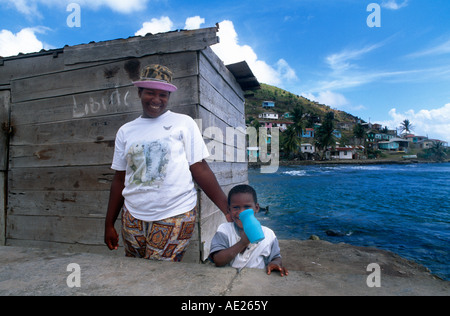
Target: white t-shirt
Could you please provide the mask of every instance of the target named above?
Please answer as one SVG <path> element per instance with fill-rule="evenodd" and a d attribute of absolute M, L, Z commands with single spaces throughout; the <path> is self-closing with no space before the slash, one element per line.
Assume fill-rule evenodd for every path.
<path fill-rule="evenodd" d="M 266 238 L 256 244 L 250 244 L 244 252 L 237 255 L 229 264 L 234 268 L 241 269 L 245 267 L 250 268 L 255 268 L 264 269 L 270 262 L 276 258 L 281 257 L 278 240 L 274 232 L 269 227 L 262 226 L 263 232 Z M 210 254 L 225 249 L 227 249 L 236 244 L 241 238 L 237 226 L 233 223 L 229 222 L 221 224 L 211 242 Z"/>
<path fill-rule="evenodd" d="M 122 193 L 125 199 L 125 206 L 133 217 L 145 221 L 157 221 L 185 213 L 194 208 L 197 202 L 197 194 L 189 167 L 193 164 L 207 158 L 209 154 L 198 127 L 194 120 L 186 115 L 169 111 L 156 118 L 144 118 L 140 117 L 122 126 L 117 133 L 112 169 L 119 171 L 126 171 L 125 187 Z"/>

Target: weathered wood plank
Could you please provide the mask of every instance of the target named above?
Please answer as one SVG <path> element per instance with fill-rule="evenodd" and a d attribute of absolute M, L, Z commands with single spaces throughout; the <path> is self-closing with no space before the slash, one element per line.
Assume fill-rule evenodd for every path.
<path fill-rule="evenodd" d="M 178 31 L 167 33 L 152 35 L 148 35 L 144 37 L 135 37 L 127 39 L 122 39 L 67 47 L 64 49 L 65 61 L 67 65 L 103 60 L 109 60 L 126 57 L 141 57 L 149 55 L 202 50 L 209 46 L 219 42 L 218 38 L 216 34 L 218 28 L 214 27 L 197 30 L 187 31 Z"/>
<path fill-rule="evenodd" d="M 4 171 L 0 171 L 0 246 L 1 246 L 5 245 L 6 239 L 6 212 L 5 208 L 6 202 L 6 191 L 5 184 L 6 174 Z"/>
<path fill-rule="evenodd" d="M 216 55 L 210 47 L 208 47 L 200 52 L 201 56 L 202 54 L 216 70 L 219 75 L 224 78 L 225 81 L 232 87 L 235 92 L 241 99 L 245 101 L 244 92 L 234 76 L 225 65 L 221 59 Z"/>
<path fill-rule="evenodd" d="M 136 117 L 142 113 L 141 101 L 138 97 L 137 90 L 134 86 L 130 86 L 121 88 L 96 91 L 80 94 L 26 102 L 13 104 L 11 111 L 11 121 L 13 125 L 18 131 L 20 125 L 47 123 L 56 123 L 70 121 L 74 122 L 78 119 L 101 117 L 111 115 L 137 113 Z M 183 113 L 185 107 L 198 103 L 197 86 L 198 86 L 196 76 L 192 76 L 183 79 L 179 86 L 179 90 L 171 95 L 169 103 L 169 109 L 177 109 L 174 111 Z"/>
<path fill-rule="evenodd" d="M 93 143 L 79 143 L 57 144 L 45 145 L 23 146 L 11 146 L 10 151 L 10 168 L 27 168 L 50 167 L 78 166 L 97 165 L 103 165 L 112 163 L 114 151 L 114 140 L 104 140 Z"/>
<path fill-rule="evenodd" d="M 53 216 L 76 217 L 99 218 L 105 218 L 109 196 L 109 191 L 39 191 L 37 187 L 37 191 L 14 191 L 10 193 L 8 203 L 8 215 L 39 216 Z"/>
<path fill-rule="evenodd" d="M 29 56 L 22 56 L 18 58 L 6 58 L 3 65 L 0 72 L 0 85 L 9 85 L 11 80 L 19 78 L 32 76 L 45 73 L 49 73 L 57 71 L 64 69 L 64 58 L 54 58 L 52 54 L 48 55 L 35 56 L 31 57 L 31 53 Z M 61 57 L 61 54 L 58 54 L 58 57 Z"/>
<path fill-rule="evenodd" d="M 200 92 L 199 96 L 200 100 L 200 104 L 206 109 L 211 112 L 230 126 L 245 126 L 245 119 L 244 115 L 231 105 L 231 103 L 216 91 L 207 81 L 200 77 L 199 83 L 200 87 Z"/>
<path fill-rule="evenodd" d="M 243 183 L 248 181 L 247 167 L 247 163 L 240 163 L 218 162 L 208 162 L 209 165 L 214 174 L 215 174 L 218 181 L 221 186 L 225 186 L 233 184 Z"/>
<path fill-rule="evenodd" d="M 44 144 L 48 145 L 66 143 L 91 143 L 101 141 L 105 141 L 114 140 L 117 132 L 120 127 L 127 122 L 131 121 L 138 117 L 141 113 L 127 113 L 98 117 L 74 120 L 63 122 L 52 123 L 15 126 L 15 131 L 14 135 L 11 139 L 11 145 L 15 146 L 26 145 L 37 145 Z"/>
<path fill-rule="evenodd" d="M 109 190 L 114 172 L 108 164 L 107 166 L 64 167 L 34 168 L 24 168 L 12 169 L 9 173 L 9 188 L 10 192 L 33 191 L 105 191 Z"/>
<path fill-rule="evenodd" d="M 129 86 L 125 87 L 103 90 L 99 90 L 85 93 L 39 100 L 17 103 L 13 104 L 11 118 L 15 125 L 46 123 L 52 122 L 67 121 L 78 118 L 93 117 L 120 113 L 141 112 L 141 104 L 137 94 L 137 90 L 133 87 Z"/>
<path fill-rule="evenodd" d="M 181 78 L 198 75 L 197 56 L 197 52 L 186 52 L 177 54 L 159 55 L 151 56 L 141 59 L 129 59 L 112 62 L 95 66 L 91 65 L 87 67 L 68 70 L 63 70 L 59 72 L 36 75 L 26 78 L 11 80 L 12 102 L 16 103 L 34 100 L 63 96 L 109 89 L 113 89 L 132 86 L 132 81 L 139 79 L 140 68 L 152 63 L 159 63 L 170 67 L 174 74 L 173 83 L 178 86 L 183 84 Z"/>
<path fill-rule="evenodd" d="M 7 232 L 7 239 L 35 240 L 66 243 L 80 243 L 89 245 L 102 244 L 104 239 L 104 219 L 79 217 L 47 216 L 32 216 L 8 215 Z"/>
<path fill-rule="evenodd" d="M 10 92 L 7 90 L 3 91 L 0 91 L 0 245 L 4 245 L 6 241 L 6 209 L 5 211 L 6 201 L 7 183 L 6 181 L 8 165 L 8 154 L 9 132 L 9 122 L 10 100 Z"/>
<path fill-rule="evenodd" d="M 9 130 L 10 96 L 10 92 L 7 90 L 3 91 L 0 91 L 0 171 L 7 171 L 8 144 L 8 140 L 9 136 L 8 135 Z"/>
<path fill-rule="evenodd" d="M 218 58 L 213 55 L 207 53 L 208 49 L 199 54 L 199 68 L 200 77 L 209 82 L 216 92 L 216 94 L 221 95 L 230 102 L 231 106 L 236 108 L 240 113 L 245 114 L 244 104 L 245 100 L 243 93 L 238 83 L 228 70 Z"/>
<path fill-rule="evenodd" d="M 245 125 L 236 128 L 233 126 L 239 126 L 239 120 L 235 120 L 235 125 L 226 124 L 221 118 L 200 106 L 199 109 L 199 119 L 198 119 L 202 126 L 202 134 L 206 144 L 210 152 L 212 160 L 226 162 L 244 162 L 246 154 L 246 142 Z"/>

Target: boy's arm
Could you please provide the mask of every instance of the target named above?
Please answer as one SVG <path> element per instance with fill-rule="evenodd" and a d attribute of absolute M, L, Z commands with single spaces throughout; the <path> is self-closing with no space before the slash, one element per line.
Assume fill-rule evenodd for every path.
<path fill-rule="evenodd" d="M 122 194 L 124 188 L 125 178 L 125 171 L 116 171 L 112 181 L 109 200 L 107 213 L 105 221 L 105 235 L 104 240 L 106 244 L 110 250 L 117 249 L 118 245 L 119 237 L 114 227 L 114 224 L 122 208 L 124 201 Z"/>
<path fill-rule="evenodd" d="M 225 194 L 219 184 L 214 174 L 205 160 L 203 160 L 190 166 L 190 170 L 193 178 L 200 187 L 211 200 L 216 204 L 226 217 L 228 222 L 232 222 L 231 216 L 228 213 L 228 203 L 227 198 Z"/>
<path fill-rule="evenodd" d="M 229 248 L 218 251 L 212 254 L 212 258 L 214 262 L 217 267 L 221 267 L 226 265 L 230 263 L 238 254 L 246 249 L 250 243 L 245 233 L 241 233 L 241 238 L 237 243 L 230 247 Z"/>

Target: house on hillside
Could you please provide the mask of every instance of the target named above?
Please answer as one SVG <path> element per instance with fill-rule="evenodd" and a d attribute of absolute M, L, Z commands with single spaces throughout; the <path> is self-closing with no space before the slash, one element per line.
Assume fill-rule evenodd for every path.
<path fill-rule="evenodd" d="M 387 150 L 406 151 L 407 151 L 409 147 L 409 143 L 407 140 L 400 138 L 392 138 L 388 141 L 381 141 L 377 143 L 378 149 Z"/>
<path fill-rule="evenodd" d="M 302 130 L 302 137 L 305 138 L 314 138 L 314 132 L 315 132 L 314 128 L 304 128 L 306 129 Z"/>
<path fill-rule="evenodd" d="M 349 131 L 353 130 L 355 123 L 351 122 L 337 122 L 336 125 L 337 128 L 341 130 L 344 130 Z"/>
<path fill-rule="evenodd" d="M 273 101 L 263 101 L 262 103 L 262 107 L 265 108 L 274 108 L 275 106 L 275 102 Z"/>
<path fill-rule="evenodd" d="M 433 147 L 435 143 L 440 142 L 438 143 L 442 143 L 443 147 L 448 147 L 448 142 L 443 141 L 436 139 L 428 139 L 421 141 L 417 143 L 418 147 L 421 149 L 427 149 Z"/>
<path fill-rule="evenodd" d="M 259 121 L 260 124 L 264 127 L 268 129 L 276 127 L 278 127 L 281 132 L 285 131 L 288 127 L 288 126 L 293 124 L 293 122 L 288 121 L 284 121 L 274 120 L 272 121 Z"/>
<path fill-rule="evenodd" d="M 383 150 L 395 150 L 395 151 L 399 150 L 399 143 L 395 141 L 380 141 L 382 142 L 378 142 L 378 149 Z"/>
<path fill-rule="evenodd" d="M 312 154 L 315 153 L 315 146 L 309 143 L 302 143 L 300 147 L 301 148 L 301 152 L 304 153 Z"/>
<path fill-rule="evenodd" d="M 408 135 L 406 135 L 405 138 L 406 139 L 410 142 L 414 143 L 415 144 L 423 141 L 428 139 L 428 137 L 424 136 L 418 136 L 410 134 Z"/>
<path fill-rule="evenodd" d="M 341 131 L 337 130 L 333 130 L 332 134 L 337 138 L 340 139 L 342 136 Z"/>
<path fill-rule="evenodd" d="M 271 112 L 265 112 L 261 114 L 259 114 L 258 118 L 263 119 L 265 119 L 278 120 L 279 116 L 277 113 Z"/>
<path fill-rule="evenodd" d="M 356 152 L 355 148 L 351 147 L 337 147 L 331 150 L 331 157 L 332 159 L 349 160 L 353 159 Z"/>

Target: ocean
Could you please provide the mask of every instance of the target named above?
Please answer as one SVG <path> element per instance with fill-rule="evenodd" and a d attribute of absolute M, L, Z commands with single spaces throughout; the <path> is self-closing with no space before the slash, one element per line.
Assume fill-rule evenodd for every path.
<path fill-rule="evenodd" d="M 305 240 L 314 234 L 327 241 L 337 243 L 343 242 L 354 245 L 375 247 L 391 251 L 425 266 L 434 274 L 446 280 L 450 280 L 450 163 L 437 164 L 377 165 L 317 165 L 280 167 L 275 174 L 262 174 L 258 168 L 249 168 L 249 184 L 255 188 L 258 194 L 258 201 L 261 207 L 269 206 L 269 213 L 262 211 L 257 215 L 262 224 L 273 229 L 279 239 L 290 239 Z"/>

